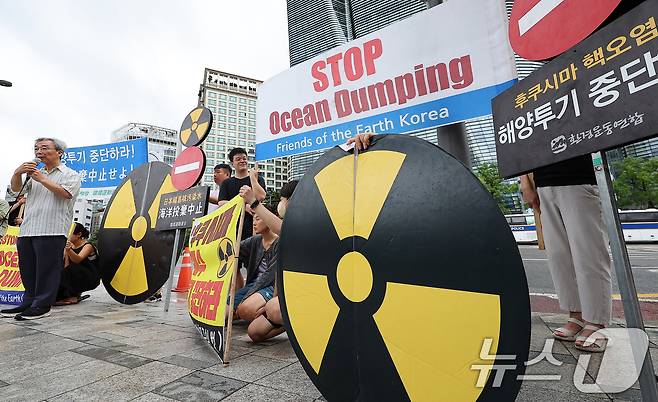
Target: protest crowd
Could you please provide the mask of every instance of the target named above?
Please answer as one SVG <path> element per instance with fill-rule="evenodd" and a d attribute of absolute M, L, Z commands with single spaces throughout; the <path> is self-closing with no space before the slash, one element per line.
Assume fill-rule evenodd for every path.
<path fill-rule="evenodd" d="M 74 202 L 80 188 L 80 179 L 77 173 L 60 162 L 67 146 L 61 141 L 53 138 L 40 138 L 35 141 L 34 152 L 36 158 L 17 167 L 11 179 L 11 190 L 16 196 L 12 206 L 0 199 L 3 235 L 8 224 L 20 226 L 17 248 L 21 258 L 19 268 L 26 292 L 21 305 L 0 311 L 3 317 L 12 317 L 18 320 L 30 320 L 49 316 L 51 307 L 75 304 L 84 299 L 83 292 L 95 289 L 100 283 L 98 250 L 89 241 L 89 230 L 79 223 L 71 225 Z M 526 176 L 521 178 L 524 199 L 530 206 L 543 212 L 545 237 L 551 275 L 556 286 L 561 308 L 569 313 L 569 320 L 552 334 L 557 339 L 574 343 L 577 348 L 592 352 L 604 351 L 607 339 L 595 332 L 609 324 L 611 315 L 611 268 L 607 253 L 607 241 L 601 218 L 601 209 L 592 166 L 587 158 L 577 158 L 537 170 L 533 178 Z M 280 188 L 280 200 L 277 205 L 265 205 L 266 185 L 257 168 L 249 170 L 247 152 L 244 148 L 233 148 L 228 155 L 230 164 L 220 164 L 214 167 L 215 188 L 209 195 L 209 213 L 239 195 L 245 200 L 245 212 L 241 240 L 237 275 L 233 319 L 248 321 L 248 335 L 256 343 L 285 332 L 277 291 L 278 242 L 284 217 L 297 183 L 296 179 Z M 366 133 L 349 140 L 359 151 L 364 152 L 376 137 Z"/>

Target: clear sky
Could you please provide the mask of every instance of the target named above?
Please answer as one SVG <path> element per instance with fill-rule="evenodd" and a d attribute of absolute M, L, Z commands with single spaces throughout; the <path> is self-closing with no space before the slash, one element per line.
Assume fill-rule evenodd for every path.
<path fill-rule="evenodd" d="M 110 132 L 129 122 L 147 123 L 178 130 L 185 116 L 197 103 L 197 93 L 206 67 L 264 80 L 289 67 L 286 4 L 284 0 L 238 1 L 210 0 L 0 0 L 0 79 L 13 82 L 12 88 L 0 87 L 0 194 L 4 191 L 15 168 L 21 163 L 33 158 L 33 139 L 44 136 L 61 138 L 71 147 L 110 142 Z"/>

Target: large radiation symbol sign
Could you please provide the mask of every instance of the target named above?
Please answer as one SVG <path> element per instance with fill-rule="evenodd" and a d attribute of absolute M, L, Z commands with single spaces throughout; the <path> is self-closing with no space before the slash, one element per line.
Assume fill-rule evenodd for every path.
<path fill-rule="evenodd" d="M 212 124 L 213 117 L 211 111 L 207 108 L 203 106 L 198 106 L 189 113 L 184 120 L 180 129 L 180 142 L 186 147 L 196 146 L 203 142 L 210 131 Z"/>
<path fill-rule="evenodd" d="M 120 303 L 133 304 L 144 301 L 164 285 L 168 277 L 174 240 L 174 231 L 155 231 L 158 209 L 162 194 L 177 191 L 172 184 L 170 174 L 171 166 L 161 162 L 152 162 L 143 165 L 130 173 L 116 189 L 107 207 L 100 229 L 98 244 L 100 258 L 100 267 L 103 283 L 110 295 Z"/>
<path fill-rule="evenodd" d="M 289 338 L 308 375 L 328 401 L 513 401 L 521 385 L 516 376 L 523 374 L 530 341 L 530 311 L 527 284 L 520 255 L 503 215 L 490 195 L 464 166 L 434 145 L 410 136 L 387 136 L 379 139 L 357 158 L 337 147 L 322 156 L 300 182 L 288 208 L 280 241 L 281 303 Z M 498 387 L 494 385 L 495 372 L 479 368 L 505 364 L 508 369 Z M 477 385 L 483 371 L 482 384 Z"/>

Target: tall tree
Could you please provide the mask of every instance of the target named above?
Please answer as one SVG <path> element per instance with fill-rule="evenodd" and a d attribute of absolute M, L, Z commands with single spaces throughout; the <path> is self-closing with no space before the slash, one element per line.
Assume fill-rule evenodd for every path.
<path fill-rule="evenodd" d="M 505 183 L 501 178 L 496 164 L 486 163 L 479 166 L 477 169 L 476 175 L 485 187 L 492 195 L 498 204 L 503 213 L 509 213 L 510 211 L 508 204 L 506 203 L 505 196 L 513 195 L 518 193 L 518 184 L 513 184 Z"/>
<path fill-rule="evenodd" d="M 613 182 L 613 186 L 617 196 L 617 200 L 619 208 L 636 208 L 640 209 L 651 208 L 656 208 L 658 205 L 658 157 L 646 158 L 629 157 L 614 163 L 614 167 L 619 173 Z"/>

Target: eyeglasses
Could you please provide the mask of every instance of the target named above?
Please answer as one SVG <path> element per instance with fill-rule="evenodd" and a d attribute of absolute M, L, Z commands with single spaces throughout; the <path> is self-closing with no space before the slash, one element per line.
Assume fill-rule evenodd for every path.
<path fill-rule="evenodd" d="M 44 151 L 53 150 L 54 148 L 46 146 L 42 146 L 40 147 L 34 147 L 34 150 L 35 152 L 40 151 Z"/>

